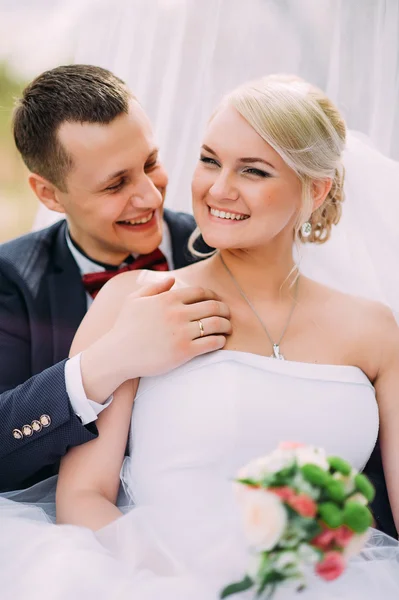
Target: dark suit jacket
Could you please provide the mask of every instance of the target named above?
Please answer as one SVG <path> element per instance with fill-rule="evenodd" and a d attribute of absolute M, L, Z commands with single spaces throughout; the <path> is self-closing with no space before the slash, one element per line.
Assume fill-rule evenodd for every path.
<path fill-rule="evenodd" d="M 86 297 L 78 267 L 67 246 L 65 235 L 66 222 L 62 221 L 40 231 L 31 233 L 0 246 L 0 491 L 25 487 L 49 476 L 57 471 L 59 460 L 71 446 L 79 445 L 97 436 L 96 424 L 83 426 L 72 410 L 65 388 L 64 367 L 72 340 L 86 311 Z M 188 214 L 165 211 L 165 219 L 171 232 L 174 266 L 180 268 L 194 261 L 187 248 L 187 241 L 195 226 L 194 218 Z M 40 419 L 42 415 L 50 417 L 50 425 L 19 439 L 14 438 L 13 431 Z"/>

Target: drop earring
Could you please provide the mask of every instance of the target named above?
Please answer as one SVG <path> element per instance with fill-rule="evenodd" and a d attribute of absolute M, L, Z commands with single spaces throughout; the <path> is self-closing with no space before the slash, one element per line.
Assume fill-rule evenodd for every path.
<path fill-rule="evenodd" d="M 310 222 L 308 221 L 306 221 L 301 227 L 301 233 L 304 238 L 305 238 L 309 237 L 312 232 L 312 226 Z"/>

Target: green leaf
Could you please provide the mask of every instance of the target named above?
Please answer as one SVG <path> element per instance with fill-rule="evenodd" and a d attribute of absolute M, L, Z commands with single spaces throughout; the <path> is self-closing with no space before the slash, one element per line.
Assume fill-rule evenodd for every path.
<path fill-rule="evenodd" d="M 364 495 L 368 502 L 372 502 L 375 496 L 375 488 L 366 476 L 362 474 L 355 475 L 354 481 L 357 491 Z"/>
<path fill-rule="evenodd" d="M 277 586 L 274 584 L 271 585 L 267 583 L 263 582 L 263 583 L 257 591 L 256 596 L 256 597 L 260 598 L 270 585 L 270 590 L 267 594 L 266 599 L 267 600 L 271 599 L 274 594 L 275 591 Z"/>
<path fill-rule="evenodd" d="M 305 539 L 306 538 L 310 539 L 314 537 L 319 533 L 321 529 L 318 523 L 312 518 L 302 517 L 297 515 L 292 519 L 292 524 L 294 528 L 302 533 L 301 538 Z"/>
<path fill-rule="evenodd" d="M 358 503 L 352 501 L 348 501 L 345 505 L 343 515 L 344 524 L 348 526 L 351 530 L 358 534 L 363 533 L 372 525 L 373 519 L 371 512 L 368 508 Z"/>
<path fill-rule="evenodd" d="M 347 495 L 344 485 L 341 481 L 336 480 L 332 479 L 332 480 L 328 482 L 325 488 L 326 493 L 328 494 L 329 498 L 336 502 L 341 503 L 344 501 Z"/>
<path fill-rule="evenodd" d="M 287 477 L 291 477 L 294 475 L 298 468 L 296 462 L 293 462 L 293 463 L 277 472 L 278 475 L 285 478 Z"/>
<path fill-rule="evenodd" d="M 345 476 L 349 476 L 352 471 L 351 465 L 347 462 L 339 457 L 333 456 L 329 456 L 327 460 L 331 468 Z"/>
<path fill-rule="evenodd" d="M 319 505 L 318 510 L 319 514 L 321 518 L 327 526 L 334 529 L 338 527 L 343 524 L 343 512 L 337 505 L 332 502 L 324 502 Z"/>
<path fill-rule="evenodd" d="M 240 593 L 249 589 L 253 586 L 254 582 L 247 574 L 242 581 L 231 584 L 226 587 L 221 591 L 220 596 L 220 600 L 234 594 Z"/>
<path fill-rule="evenodd" d="M 325 486 L 330 479 L 331 478 L 330 474 L 325 471 L 317 465 L 311 464 L 306 464 L 302 466 L 301 471 L 304 478 L 312 484 L 319 486 Z"/>
<path fill-rule="evenodd" d="M 265 576 L 258 589 L 256 595 L 257 597 L 261 597 L 262 595 L 267 589 L 268 587 L 272 588 L 266 597 L 271 598 L 277 586 L 277 584 L 286 579 L 284 575 L 276 571 L 271 571 Z"/>
<path fill-rule="evenodd" d="M 255 480 L 247 478 L 242 478 L 234 480 L 238 483 L 249 486 L 253 487 L 253 486 L 257 487 L 259 486 L 259 482 Z"/>

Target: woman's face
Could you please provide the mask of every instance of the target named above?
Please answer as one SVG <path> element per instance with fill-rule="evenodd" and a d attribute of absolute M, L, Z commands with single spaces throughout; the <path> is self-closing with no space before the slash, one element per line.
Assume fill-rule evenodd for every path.
<path fill-rule="evenodd" d="M 282 241 L 286 238 L 288 244 L 292 244 L 294 225 L 302 203 L 301 195 L 302 185 L 294 171 L 287 166 L 282 159 L 256 132 L 238 112 L 234 107 L 226 105 L 216 114 L 207 127 L 199 162 L 194 174 L 192 185 L 194 216 L 207 244 L 218 249 L 247 249 L 263 247 L 278 238 Z"/>

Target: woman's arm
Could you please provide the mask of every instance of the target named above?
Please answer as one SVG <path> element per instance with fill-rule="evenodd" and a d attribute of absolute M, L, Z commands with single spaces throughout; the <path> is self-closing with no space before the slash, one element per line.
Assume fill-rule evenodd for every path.
<path fill-rule="evenodd" d="M 120 516 L 120 511 L 115 505 L 120 483 L 120 471 L 126 448 L 131 417 L 133 402 L 137 387 L 137 380 L 130 380 L 121 385 L 115 393 L 113 403 L 100 414 L 97 423 L 99 435 L 96 439 L 71 449 L 62 460 L 60 470 L 57 488 L 56 500 L 57 522 L 80 525 L 96 530 L 106 525 Z"/>
<path fill-rule="evenodd" d="M 383 308 L 380 313 L 378 321 L 380 334 L 374 341 L 378 346 L 378 350 L 380 354 L 380 366 L 377 377 L 374 383 L 378 400 L 380 416 L 380 440 L 382 457 L 389 498 L 396 528 L 399 532 L 399 329 L 390 310 Z"/>
<path fill-rule="evenodd" d="M 124 457 L 130 424 L 133 403 L 138 383 L 138 379 L 125 381 L 115 392 L 113 402 L 100 415 L 97 422 L 99 436 L 94 440 L 71 449 L 61 462 L 56 498 L 57 519 L 58 523 L 69 523 L 88 527 L 94 530 L 99 529 L 120 516 L 120 512 L 115 505 L 120 482 L 120 470 Z M 95 342 L 111 329 L 127 295 L 135 291 L 137 287 L 135 273 L 116 278 L 108 283 L 99 294 L 82 323 L 72 344 L 71 355 L 77 354 Z"/>

